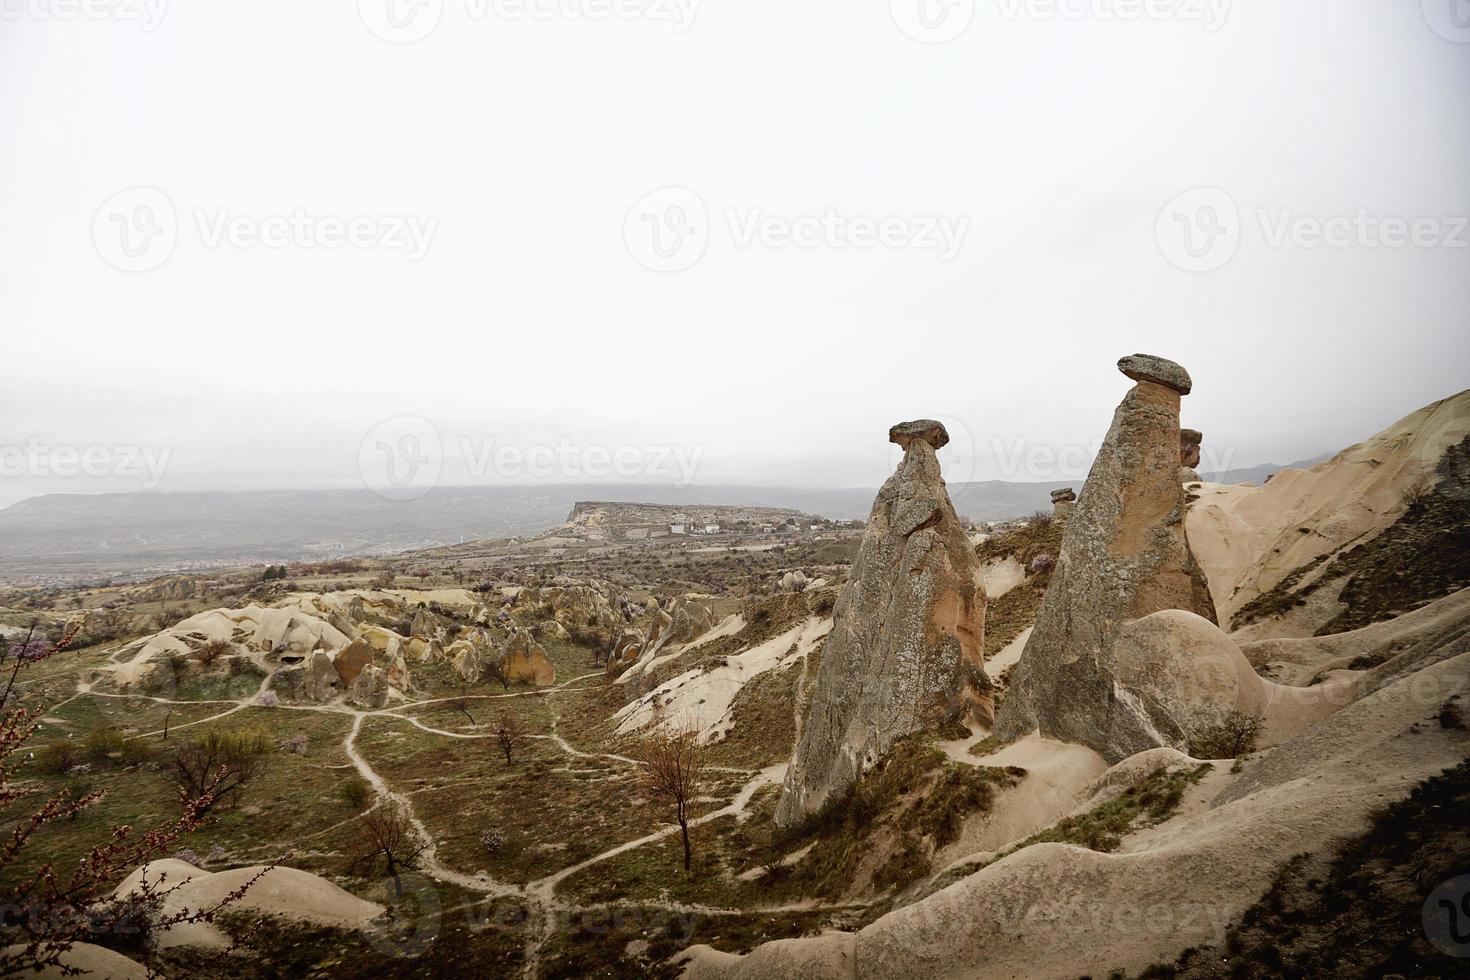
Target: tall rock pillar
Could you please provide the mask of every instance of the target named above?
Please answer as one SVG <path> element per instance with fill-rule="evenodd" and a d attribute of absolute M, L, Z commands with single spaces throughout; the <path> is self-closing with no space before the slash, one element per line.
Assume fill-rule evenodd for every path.
<path fill-rule="evenodd" d="M 990 725 L 994 716 L 991 688 L 983 669 L 984 591 L 979 563 L 948 496 L 935 452 L 949 441 L 947 432 L 939 422 L 924 420 L 893 426 L 888 436 L 905 450 L 903 460 L 877 495 L 849 581 L 835 605 L 833 627 L 824 648 L 808 714 L 775 811 L 777 824 L 788 827 L 842 798 L 861 772 L 882 757 L 899 737 L 959 719 Z"/>
<path fill-rule="evenodd" d="M 1178 364 L 1145 354 L 1120 359 L 1119 370 L 1136 383 L 1121 403 L 1065 529 L 1058 559 L 1036 625 L 1013 674 L 998 720 L 997 734 L 1011 739 L 1037 729 L 1046 736 L 1087 744 L 1113 761 L 1169 742 L 1158 726 L 1168 724 L 1144 699 L 1117 682 L 1110 668 L 1112 647 L 1122 623 L 1165 609 L 1188 610 L 1215 622 L 1216 616 L 1205 576 L 1190 549 L 1184 526 L 1185 493 L 1180 480 L 1180 400 L 1193 386 L 1187 372 Z"/>

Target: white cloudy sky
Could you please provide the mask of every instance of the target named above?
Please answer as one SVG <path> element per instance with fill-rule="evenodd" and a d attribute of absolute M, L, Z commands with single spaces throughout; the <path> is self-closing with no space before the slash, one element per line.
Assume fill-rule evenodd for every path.
<path fill-rule="evenodd" d="M 72 0 L 0 0 L 0 448 L 0 505 L 49 490 L 135 489 L 140 479 L 55 476 L 55 447 L 142 447 L 169 454 L 162 490 L 359 485 L 359 445 L 381 423 L 404 415 L 429 419 L 447 451 L 446 481 L 502 481 L 513 475 L 464 465 L 460 446 L 679 447 L 698 456 L 698 483 L 876 484 L 890 462 L 886 426 L 919 415 L 949 419 L 974 452 L 950 477 L 1050 479 L 1014 462 L 1017 447 L 1057 451 L 1094 444 L 1128 383 L 1111 366 L 1119 355 L 1144 350 L 1182 361 L 1197 381 L 1184 413 L 1223 463 L 1289 461 L 1354 442 L 1422 404 L 1470 386 L 1470 234 L 1454 218 L 1470 213 L 1470 29 L 1457 29 L 1448 0 L 1152 0 L 1152 15 L 1125 20 L 1108 0 L 991 0 L 926 9 L 948 43 L 919 43 L 912 1 L 616 0 L 634 19 L 595 19 L 572 0 L 528 0 L 544 17 L 478 0 L 392 0 L 416 43 L 389 43 L 388 0 L 169 4 L 164 0 L 93 0 L 108 18 L 70 17 Z M 755 214 L 779 224 L 831 211 L 847 220 L 899 219 L 898 231 L 938 218 L 965 230 L 956 255 L 914 247 L 740 243 L 741 226 Z M 316 237 L 276 247 L 212 237 L 222 219 L 245 229 L 296 211 L 315 220 L 408 218 L 433 230 L 421 257 L 393 247 L 327 247 Z M 668 186 L 691 189 L 706 212 L 707 249 L 689 269 L 660 273 L 640 265 L 638 201 Z M 127 273 L 117 221 L 162 195 L 175 245 L 153 268 Z M 1200 186 L 1226 234 L 1187 272 L 1170 201 Z M 1362 213 L 1343 245 L 1313 244 L 1312 223 Z M 1372 244 L 1419 218 L 1420 244 Z M 14 465 L 27 445 L 44 460 Z M 1296 234 L 1271 244 L 1283 219 Z"/>

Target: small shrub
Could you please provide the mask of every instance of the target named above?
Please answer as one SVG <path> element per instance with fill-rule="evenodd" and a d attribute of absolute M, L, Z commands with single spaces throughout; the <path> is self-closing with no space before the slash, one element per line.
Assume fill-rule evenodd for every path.
<path fill-rule="evenodd" d="M 369 784 L 359 776 L 354 775 L 343 781 L 340 786 L 339 793 L 344 802 L 355 811 L 361 811 L 367 804 L 369 797 Z"/>
<path fill-rule="evenodd" d="M 71 741 L 57 741 L 46 746 L 38 756 L 37 762 L 44 771 L 59 775 L 64 774 L 82 762 L 83 756 L 80 746 Z"/>
<path fill-rule="evenodd" d="M 488 853 L 494 854 L 498 852 L 504 847 L 506 840 L 504 833 L 496 829 L 490 829 L 480 833 L 480 843 Z"/>
<path fill-rule="evenodd" d="M 173 859 L 189 864 L 195 867 L 201 867 L 202 862 L 199 856 L 191 849 L 185 848 L 172 855 Z"/>
<path fill-rule="evenodd" d="M 276 692 L 272 690 L 268 690 L 259 694 L 256 699 L 256 705 L 267 708 L 274 708 L 279 706 L 280 700 Z"/>
<path fill-rule="evenodd" d="M 1462 705 L 1459 700 L 1459 696 L 1455 695 L 1445 702 L 1440 711 L 1438 718 L 1441 728 L 1461 730 L 1467 728 Z"/>
<path fill-rule="evenodd" d="M 100 728 L 90 731 L 83 740 L 82 750 L 86 758 L 93 763 L 106 763 L 114 753 L 122 753 L 125 742 L 120 732 L 113 728 Z"/>
<path fill-rule="evenodd" d="M 1247 715 L 1234 708 L 1219 714 L 1195 719 L 1188 727 L 1191 732 L 1188 742 L 1188 753 L 1198 759 L 1214 759 L 1237 758 L 1256 750 L 1264 719 L 1259 715 Z"/>
<path fill-rule="evenodd" d="M 121 748 L 121 761 L 124 766 L 140 765 L 150 763 L 154 760 L 153 748 L 145 738 L 131 738 L 123 740 Z"/>
<path fill-rule="evenodd" d="M 280 752 L 300 755 L 306 755 L 309 743 L 309 738 L 303 731 L 277 741 L 277 747 Z"/>
<path fill-rule="evenodd" d="M 195 656 L 201 665 L 207 668 L 213 666 L 220 657 L 228 655 L 232 651 L 232 646 L 228 641 L 220 640 L 211 640 L 196 651 Z"/>

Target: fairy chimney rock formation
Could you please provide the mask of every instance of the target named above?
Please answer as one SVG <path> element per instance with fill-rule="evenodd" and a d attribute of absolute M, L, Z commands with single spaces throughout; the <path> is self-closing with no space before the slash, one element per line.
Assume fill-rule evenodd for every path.
<path fill-rule="evenodd" d="M 980 566 L 947 494 L 935 450 L 948 442 L 948 434 L 940 423 L 926 420 L 893 426 L 889 439 L 905 449 L 902 462 L 877 495 L 850 578 L 835 605 L 833 628 L 826 641 L 802 735 L 787 774 L 776 813 L 776 823 L 788 827 L 841 800 L 861 772 L 882 757 L 899 737 L 958 719 L 989 725 L 993 715 L 993 695 L 983 668 L 984 593 Z"/>
<path fill-rule="evenodd" d="M 1143 750 L 1171 743 L 1167 733 L 1175 726 L 1158 705 L 1118 682 L 1112 650 L 1122 624 L 1165 609 L 1185 610 L 1217 621 L 1206 578 L 1189 547 L 1184 525 L 1185 491 L 1179 479 L 1180 397 L 1192 387 L 1187 371 L 1175 363 L 1146 354 L 1122 358 L 1118 369 L 1137 382 L 1122 401 L 1064 531 L 1060 553 L 1037 622 L 1015 669 L 997 723 L 996 734 L 1011 739 L 1038 730 L 1045 736 L 1090 745 L 1113 763 Z"/>
<path fill-rule="evenodd" d="M 1053 517 L 1058 520 L 1064 520 L 1069 517 L 1074 507 L 1077 496 L 1073 488 L 1068 487 L 1060 489 L 1051 492 L 1051 499 L 1053 506 Z"/>
<path fill-rule="evenodd" d="M 1202 433 L 1197 430 L 1189 429 L 1181 429 L 1180 454 L 1180 469 L 1181 482 L 1200 482 L 1200 477 L 1197 471 L 1201 458 Z"/>

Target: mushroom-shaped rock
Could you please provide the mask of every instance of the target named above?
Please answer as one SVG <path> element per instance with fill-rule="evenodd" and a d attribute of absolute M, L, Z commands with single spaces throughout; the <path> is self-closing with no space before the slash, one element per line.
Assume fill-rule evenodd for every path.
<path fill-rule="evenodd" d="M 1118 674 L 1115 652 L 1124 623 L 1164 610 L 1185 610 L 1214 623 L 1216 614 L 1205 575 L 1192 552 L 1184 527 L 1185 493 L 1179 478 L 1179 389 L 1143 376 L 1121 402 L 1064 531 L 1057 561 L 1035 625 L 1015 668 L 995 730 L 1003 739 L 1020 737 L 1039 729 L 1046 737 L 1088 745 L 1113 763 L 1141 751 L 1169 744 Z"/>
<path fill-rule="evenodd" d="M 925 419 L 899 423 L 889 429 L 889 441 L 898 445 L 906 451 L 914 441 L 924 441 L 936 450 L 948 444 L 949 436 L 944 425 L 938 421 Z"/>
<path fill-rule="evenodd" d="M 990 725 L 993 717 L 993 692 L 982 662 L 986 596 L 979 562 L 947 494 L 934 447 L 944 429 L 936 423 L 909 423 L 903 460 L 876 497 L 850 578 L 835 605 L 833 627 L 826 641 L 805 723 L 782 789 L 775 820 L 787 828 L 843 798 L 860 774 L 883 757 L 900 737 L 960 719 Z"/>
<path fill-rule="evenodd" d="M 1188 395 L 1192 389 L 1192 381 L 1187 371 L 1180 365 L 1172 361 L 1152 355 L 1144 354 L 1133 354 L 1119 359 L 1118 368 L 1124 375 L 1135 381 L 1155 383 L 1171 389 L 1181 395 Z"/>
<path fill-rule="evenodd" d="M 1052 491 L 1050 495 L 1053 504 L 1061 502 L 1074 502 L 1076 499 L 1076 494 L 1074 488 L 1068 487 Z"/>

